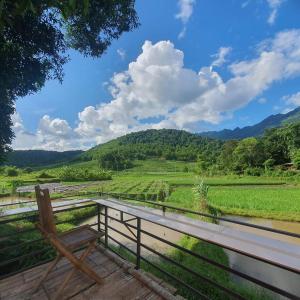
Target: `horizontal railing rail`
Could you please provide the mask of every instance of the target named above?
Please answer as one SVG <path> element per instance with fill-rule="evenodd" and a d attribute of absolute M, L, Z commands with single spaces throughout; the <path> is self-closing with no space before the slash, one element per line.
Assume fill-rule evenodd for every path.
<path fill-rule="evenodd" d="M 118 199 L 126 200 L 131 201 L 135 201 L 156 206 L 161 208 L 163 213 L 165 214 L 169 208 L 170 211 L 177 211 L 183 213 L 187 213 L 199 216 L 211 218 L 211 219 L 231 223 L 237 224 L 243 226 L 261 230 L 292 237 L 300 238 L 300 234 L 283 230 L 276 229 L 268 227 L 236 220 L 230 218 L 213 215 L 192 210 L 165 204 L 155 201 L 143 200 L 126 196 L 126 194 L 123 195 L 118 193 Z M 109 193 L 105 192 L 99 192 L 100 196 L 107 196 L 116 197 L 116 194 Z"/>

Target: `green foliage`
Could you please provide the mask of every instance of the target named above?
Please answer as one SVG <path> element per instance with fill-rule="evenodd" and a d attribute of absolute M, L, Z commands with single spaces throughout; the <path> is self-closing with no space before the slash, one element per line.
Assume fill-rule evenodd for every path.
<path fill-rule="evenodd" d="M 244 174 L 250 176 L 261 176 L 263 172 L 264 171 L 260 168 L 256 167 L 249 167 L 244 170 Z"/>
<path fill-rule="evenodd" d="M 19 175 L 19 170 L 17 168 L 13 167 L 6 167 L 5 170 L 5 174 L 10 177 L 15 177 Z"/>
<path fill-rule="evenodd" d="M 58 172 L 58 178 L 63 181 L 92 181 L 103 180 L 107 180 L 111 179 L 111 175 L 109 172 L 102 170 L 94 171 L 96 170 L 83 169 L 68 167 L 62 167 Z"/>
<path fill-rule="evenodd" d="M 300 168 L 300 148 L 299 150 L 295 151 L 293 158 L 293 165 L 294 163 L 295 168 L 299 170 Z"/>
<path fill-rule="evenodd" d="M 209 166 L 209 162 L 205 159 L 204 155 L 200 154 L 199 153 L 195 169 L 195 172 L 198 174 L 202 174 L 206 172 L 208 170 Z"/>
<path fill-rule="evenodd" d="M 218 159 L 218 160 L 220 164 L 224 170 L 233 170 L 235 165 L 235 160 L 234 151 L 236 148 L 238 144 L 238 141 L 234 140 L 230 141 L 228 141 L 223 144 L 222 149 L 222 150 Z"/>
<path fill-rule="evenodd" d="M 162 201 L 169 196 L 170 192 L 170 187 L 165 181 L 159 180 L 141 180 L 127 180 L 113 181 L 100 187 L 102 192 L 108 193 L 116 197 L 127 197 L 135 199 L 144 200 L 157 200 Z"/>
<path fill-rule="evenodd" d="M 219 153 L 222 143 L 219 141 L 201 137 L 195 134 L 180 130 L 168 129 L 162 129 L 160 130 L 147 130 L 129 134 L 93 148 L 84 153 L 81 157 L 86 160 L 97 159 L 97 160 L 108 153 L 115 153 L 129 160 L 143 160 L 151 158 L 161 158 L 170 160 L 189 161 L 196 161 L 199 154 L 203 155 L 209 163 L 214 162 Z"/>
<path fill-rule="evenodd" d="M 199 208 L 201 212 L 205 213 L 209 213 L 208 204 L 208 192 L 209 188 L 208 185 L 205 184 L 203 179 L 200 180 L 198 179 L 199 182 L 196 183 L 193 189 L 195 199 L 196 203 L 198 200 L 199 204 Z"/>
<path fill-rule="evenodd" d="M 264 164 L 265 170 L 269 170 L 273 168 L 275 163 L 275 160 L 271 158 L 270 158 L 268 159 L 264 162 Z"/>
<path fill-rule="evenodd" d="M 24 172 L 29 174 L 33 172 L 33 169 L 30 167 L 26 167 L 24 170 Z"/>
<path fill-rule="evenodd" d="M 8 153 L 5 162 L 6 164 L 15 166 L 20 167 L 35 167 L 42 166 L 59 163 L 75 160 L 83 151 L 78 150 L 74 151 L 69 151 L 59 152 L 55 151 L 35 150 L 17 150 Z"/>
<path fill-rule="evenodd" d="M 86 56 L 99 57 L 103 54 L 113 40 L 119 38 L 122 33 L 132 30 L 139 25 L 134 7 L 134 0 L 113 0 L 99 1 L 95 0 L 75 1 L 61 1 L 57 0 L 45 1 L 15 0 L 17 1 L 0 1 L 0 80 L 1 84 L 0 95 L 0 159 L 9 150 L 14 134 L 11 128 L 12 124 L 11 115 L 15 112 L 14 103 L 17 98 L 39 91 L 48 79 L 57 79 L 62 82 L 63 74 L 63 65 L 68 61 L 67 50 L 71 48 L 76 50 Z"/>
<path fill-rule="evenodd" d="M 245 216 L 260 217 L 274 219 L 296 221 L 300 222 L 300 201 L 294 201 L 300 198 L 300 192 L 298 187 L 272 186 L 260 187 L 258 185 L 252 187 L 248 186 L 222 187 L 212 187 L 210 190 L 209 205 L 225 214 L 243 215 Z"/>
<path fill-rule="evenodd" d="M 42 172 L 36 176 L 38 177 L 36 178 L 55 178 L 55 176 L 51 175 L 44 171 Z"/>
<path fill-rule="evenodd" d="M 263 148 L 261 142 L 259 141 L 255 138 L 247 138 L 245 139 L 240 141 L 235 149 L 234 148 L 233 154 L 235 161 L 234 166 L 235 164 L 235 169 L 240 170 L 244 170 L 248 168 L 261 166 L 264 161 L 265 161 Z"/>
<path fill-rule="evenodd" d="M 113 151 L 101 154 L 99 158 L 99 164 L 101 168 L 119 171 L 130 168 L 134 165 L 132 161 L 129 153 L 119 152 L 117 149 Z"/>
<path fill-rule="evenodd" d="M 271 170 L 286 163 L 294 162 L 297 169 L 297 154 L 300 149 L 300 123 L 294 123 L 278 128 L 269 129 L 263 137 L 257 139 L 255 138 L 247 138 L 240 141 L 229 141 L 225 142 L 218 160 L 219 165 L 222 170 L 243 173 L 247 175 L 260 176 L 263 172 L 263 168 L 266 173 L 270 174 Z M 275 175 L 277 171 L 272 173 Z"/>

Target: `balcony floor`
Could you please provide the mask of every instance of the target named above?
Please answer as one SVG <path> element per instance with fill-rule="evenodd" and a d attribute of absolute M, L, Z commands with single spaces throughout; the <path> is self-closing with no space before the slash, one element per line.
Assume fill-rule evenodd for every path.
<path fill-rule="evenodd" d="M 173 296 L 175 289 L 169 286 L 162 281 L 148 274 L 144 273 L 144 277 L 149 280 L 161 290 L 170 296 L 165 298 L 161 296 L 144 281 L 128 272 L 120 266 L 120 261 L 114 259 L 112 254 L 108 255 L 100 249 L 96 249 L 85 261 L 104 279 L 104 283 L 100 285 L 96 284 L 84 274 L 79 271 L 76 272 L 64 290 L 62 299 L 106 299 L 120 299 L 124 300 L 135 299 L 147 299 L 151 300 L 162 299 L 178 299 L 183 298 Z M 33 288 L 48 264 L 44 264 L 9 277 L 0 281 L 0 299 L 37 299 L 52 299 L 67 273 L 71 270 L 72 266 L 66 259 L 62 259 L 57 265 L 55 269 L 50 273 L 46 281 L 39 291 L 34 294 L 32 292 Z"/>

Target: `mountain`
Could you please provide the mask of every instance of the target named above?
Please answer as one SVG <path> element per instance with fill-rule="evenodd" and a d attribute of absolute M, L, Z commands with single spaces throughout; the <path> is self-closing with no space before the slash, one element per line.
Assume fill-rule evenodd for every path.
<path fill-rule="evenodd" d="M 158 158 L 173 159 L 191 161 L 196 160 L 199 153 L 204 153 L 208 156 L 213 156 L 215 152 L 221 148 L 222 142 L 217 140 L 206 137 L 202 137 L 197 134 L 190 133 L 182 130 L 168 129 L 162 129 L 158 130 L 152 129 L 131 133 L 92 148 L 81 155 L 81 158 L 85 160 L 96 159 L 107 153 L 122 153 L 122 155 L 131 159 L 143 159 L 156 157 Z"/>
<path fill-rule="evenodd" d="M 276 127 L 280 127 L 286 124 L 295 122 L 300 121 L 300 107 L 299 107 L 285 114 L 278 114 L 272 115 L 266 118 L 262 121 L 252 126 L 248 126 L 241 128 L 238 127 L 232 130 L 226 129 L 219 131 L 211 131 L 199 133 L 200 136 L 213 138 L 222 140 L 241 139 L 249 137 L 255 137 L 263 135 L 266 129 Z"/>
<path fill-rule="evenodd" d="M 35 150 L 16 150 L 8 153 L 7 158 L 4 164 L 9 165 L 13 165 L 19 167 L 35 167 L 53 164 L 60 163 L 73 160 L 77 158 L 83 151 L 79 150 L 59 152 L 55 151 Z"/>

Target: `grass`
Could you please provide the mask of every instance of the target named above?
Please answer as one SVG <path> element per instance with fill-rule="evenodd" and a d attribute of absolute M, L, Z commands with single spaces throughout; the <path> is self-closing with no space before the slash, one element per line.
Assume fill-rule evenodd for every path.
<path fill-rule="evenodd" d="M 274 187 L 270 188 L 211 188 L 209 192 L 209 204 L 215 208 L 225 214 L 234 214 L 246 216 L 269 218 L 273 219 L 293 221 L 300 221 L 300 189 L 297 187 Z"/>
<path fill-rule="evenodd" d="M 230 187 L 210 187 L 208 194 L 209 205 L 214 209 L 224 214 L 232 214 L 246 216 L 266 218 L 290 221 L 300 221 L 300 189 L 296 187 L 271 187 L 267 188 L 263 187 L 254 188 Z M 181 187 L 175 189 L 170 196 L 165 200 L 168 204 L 193 210 L 199 210 L 199 204 L 194 200 L 192 190 L 190 187 Z"/>

